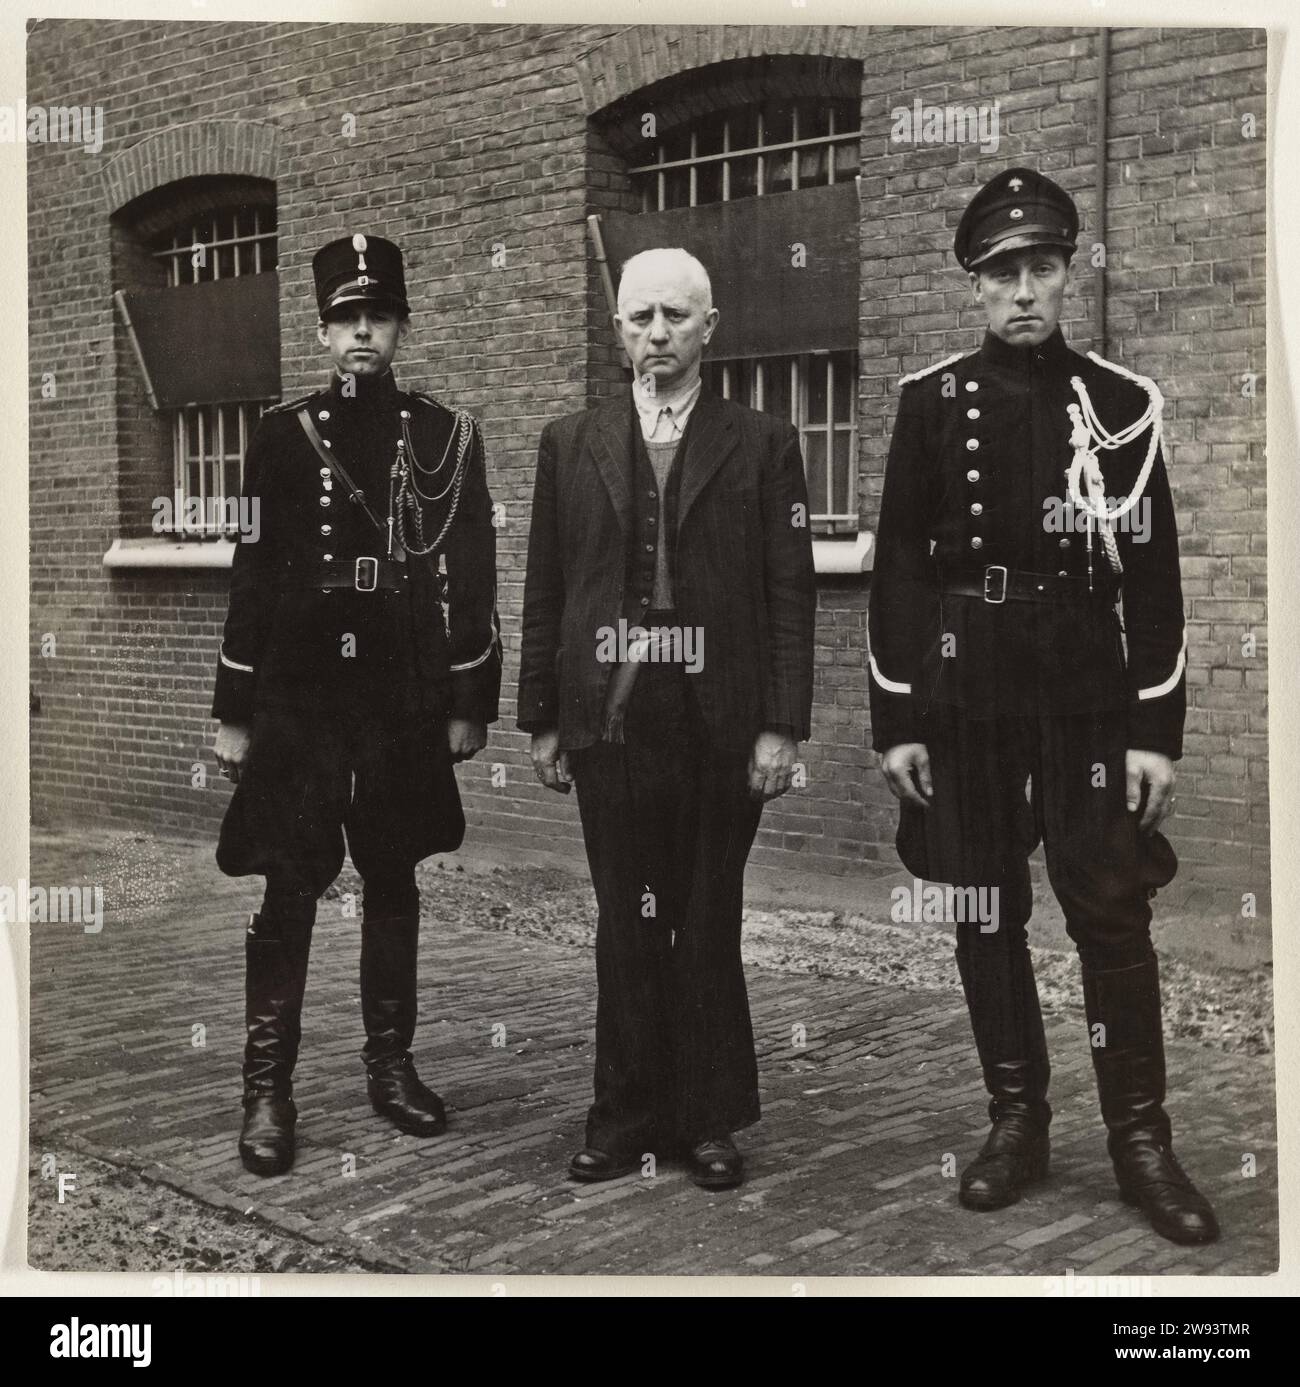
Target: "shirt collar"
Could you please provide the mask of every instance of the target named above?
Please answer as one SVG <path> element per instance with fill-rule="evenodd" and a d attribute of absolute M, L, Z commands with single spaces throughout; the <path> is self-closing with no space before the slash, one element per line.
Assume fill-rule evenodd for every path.
<path fill-rule="evenodd" d="M 640 420 L 644 438 L 652 438 L 664 410 L 669 410 L 673 437 L 679 437 L 684 431 L 691 412 L 701 392 L 702 380 L 698 374 L 691 383 L 669 390 L 656 390 L 653 394 L 645 389 L 638 378 L 633 380 L 632 389 L 633 399 Z"/>

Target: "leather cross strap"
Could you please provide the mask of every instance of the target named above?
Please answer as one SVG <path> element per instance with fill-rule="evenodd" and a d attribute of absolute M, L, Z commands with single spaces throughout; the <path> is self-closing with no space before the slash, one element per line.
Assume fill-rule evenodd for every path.
<path fill-rule="evenodd" d="M 370 521 L 381 534 L 387 535 L 387 526 L 378 519 L 365 500 L 364 494 L 354 483 L 342 464 L 325 445 L 307 410 L 297 411 L 297 418 L 313 448 L 332 473 L 346 487 L 351 500 L 361 505 Z"/>

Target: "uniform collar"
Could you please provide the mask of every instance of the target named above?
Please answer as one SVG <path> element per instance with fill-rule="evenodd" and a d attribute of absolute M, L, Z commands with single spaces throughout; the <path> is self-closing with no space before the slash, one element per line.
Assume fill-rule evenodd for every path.
<path fill-rule="evenodd" d="M 394 374 L 390 368 L 381 377 L 374 379 L 362 376 L 351 377 L 351 388 L 348 395 L 343 395 L 344 378 L 336 369 L 332 375 L 328 389 L 335 402 L 341 406 L 365 409 L 380 409 L 396 405 L 399 393 Z"/>
<path fill-rule="evenodd" d="M 1038 345 L 1021 347 L 1009 344 L 987 329 L 980 351 L 982 356 L 991 364 L 1021 370 L 1037 367 L 1059 365 L 1067 361 L 1071 353 L 1059 325 L 1046 340 Z"/>

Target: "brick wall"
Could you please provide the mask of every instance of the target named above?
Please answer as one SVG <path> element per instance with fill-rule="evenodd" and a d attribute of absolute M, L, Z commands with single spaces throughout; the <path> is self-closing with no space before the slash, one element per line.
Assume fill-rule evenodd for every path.
<path fill-rule="evenodd" d="M 321 381 L 308 262 L 320 242 L 360 226 L 381 228 L 404 247 L 416 318 L 398 374 L 474 411 L 484 423 L 494 498 L 506 507 L 498 553 L 508 689 L 486 761 L 463 768 L 462 785 L 474 841 L 580 851 L 575 806 L 536 788 L 513 717 L 523 570 L 537 433 L 546 420 L 608 392 L 619 377 L 585 237 L 585 214 L 625 202 L 620 163 L 586 121 L 602 106 L 686 67 L 767 52 L 825 53 L 862 62 L 861 493 L 864 524 L 873 521 L 900 373 L 978 342 L 980 328 L 948 249 L 960 209 L 979 182 L 1014 161 L 1036 164 L 1078 194 L 1086 237 L 1093 223 L 1097 42 L 1095 30 L 898 29 L 310 26 L 42 21 L 30 31 L 28 101 L 103 105 L 107 139 L 99 156 L 56 145 L 29 147 L 33 684 L 42 705 L 32 724 L 32 795 L 39 816 L 80 815 L 212 833 L 230 791 L 213 773 L 207 711 L 227 580 L 220 572 L 107 572 L 100 560 L 138 500 L 121 489 L 152 444 L 136 367 L 113 323 L 111 296 L 128 261 L 108 213 L 148 182 L 147 136 L 194 122 L 170 156 L 182 174 L 207 160 L 277 182 L 285 398 Z M 1113 34 L 1108 168 L 1109 356 L 1158 379 L 1167 397 L 1167 452 L 1183 533 L 1191 644 L 1189 732 L 1174 840 L 1181 854 L 1229 877 L 1247 858 L 1263 867 L 1267 845 L 1263 401 L 1240 396 L 1240 375 L 1263 370 L 1265 37 L 1257 31 L 1146 30 Z M 767 809 L 754 860 L 833 874 L 893 867 L 893 811 L 868 752 L 864 584 L 831 579 L 821 584 L 814 740 L 808 748 L 809 788 Z M 1001 148 L 890 145 L 890 110 L 919 96 L 928 103 L 1000 101 Z M 1092 346 L 1090 271 L 1081 263 L 1065 332 L 1080 349 Z M 1259 138 L 1240 137 L 1244 110 L 1260 118 Z M 41 398 L 44 371 L 57 374 L 57 399 Z M 507 766 L 506 786 L 490 785 L 492 763 Z M 192 786 L 194 763 L 207 764 L 208 784 Z M 1256 656 L 1241 655 L 1246 630 L 1259 640 Z"/>

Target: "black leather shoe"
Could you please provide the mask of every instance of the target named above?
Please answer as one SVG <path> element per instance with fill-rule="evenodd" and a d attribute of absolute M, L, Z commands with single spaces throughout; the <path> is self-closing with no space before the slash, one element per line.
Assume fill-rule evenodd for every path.
<path fill-rule="evenodd" d="M 640 1169 L 641 1159 L 637 1156 L 616 1156 L 601 1150 L 586 1148 L 572 1156 L 569 1166 L 569 1174 L 572 1179 L 583 1182 L 596 1182 L 616 1179 Z"/>
<path fill-rule="evenodd" d="M 688 1160 L 688 1167 L 691 1178 L 700 1187 L 710 1189 L 722 1189 L 735 1187 L 743 1182 L 743 1159 L 729 1135 L 702 1140 L 691 1149 Z"/>
<path fill-rule="evenodd" d="M 374 1110 L 391 1121 L 402 1131 L 412 1135 L 427 1137 L 439 1135 L 446 1130 L 446 1116 L 442 1099 L 419 1080 L 410 1056 L 406 1055 L 389 1064 L 367 1069 L 368 1093 Z"/>
<path fill-rule="evenodd" d="M 1047 1132 L 1027 1116 L 1011 1115 L 995 1121 L 979 1155 L 962 1174 L 959 1191 L 959 1202 L 966 1208 L 978 1211 L 992 1211 L 1018 1202 L 1023 1188 L 1046 1177 L 1049 1163 L 1049 1141 Z"/>
<path fill-rule="evenodd" d="M 243 1124 L 238 1146 L 240 1157 L 246 1169 L 259 1176 L 271 1176 L 283 1173 L 291 1167 L 294 1157 L 294 1133 L 296 1121 L 296 1108 L 291 1095 L 272 1092 L 252 1092 L 245 1095 Z"/>
<path fill-rule="evenodd" d="M 1130 1142 L 1112 1153 L 1121 1199 L 1127 1204 L 1141 1209 L 1157 1233 L 1175 1243 L 1191 1245 L 1213 1242 L 1220 1236 L 1217 1220 L 1210 1203 L 1197 1189 L 1180 1165 L 1170 1148 L 1153 1140 Z"/>

